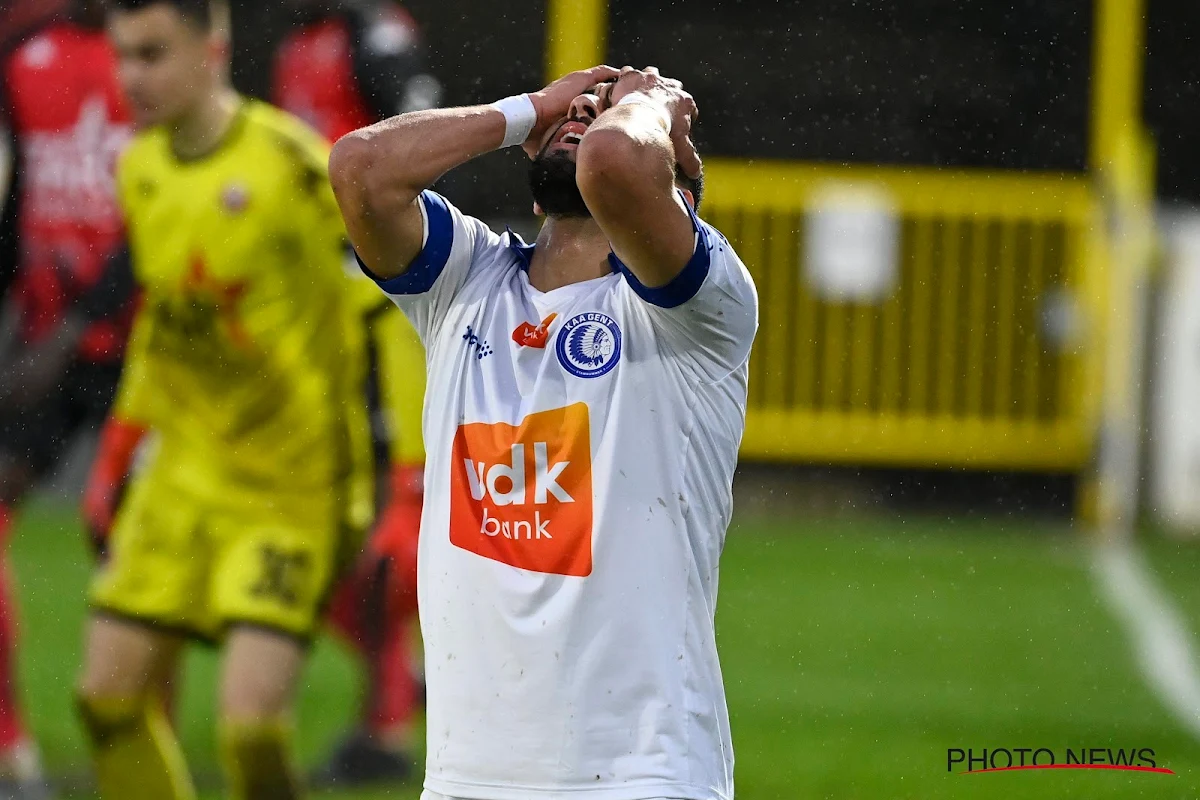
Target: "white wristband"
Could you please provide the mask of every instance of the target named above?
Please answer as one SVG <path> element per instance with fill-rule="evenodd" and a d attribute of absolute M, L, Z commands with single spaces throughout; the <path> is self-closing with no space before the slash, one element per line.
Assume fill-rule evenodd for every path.
<path fill-rule="evenodd" d="M 527 93 L 504 98 L 491 104 L 493 108 L 503 113 L 506 123 L 506 129 L 504 139 L 501 147 L 505 148 L 524 143 L 533 129 L 537 121 L 537 112 Z"/>
<path fill-rule="evenodd" d="M 671 117 L 663 105 L 642 94 L 634 93 L 630 93 L 621 98 L 616 105 L 637 104 L 653 110 L 658 114 L 665 131 L 669 134 L 672 129 Z"/>

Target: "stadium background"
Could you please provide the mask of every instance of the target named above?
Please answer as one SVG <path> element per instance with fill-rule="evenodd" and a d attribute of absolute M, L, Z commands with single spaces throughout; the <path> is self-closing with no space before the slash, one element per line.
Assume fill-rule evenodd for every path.
<path fill-rule="evenodd" d="M 780 428 L 777 454 L 748 460 L 737 481 L 739 508 L 723 564 L 719 631 L 737 748 L 740 798 L 860 797 L 1193 797 L 1200 793 L 1200 748 L 1194 672 L 1174 684 L 1155 680 L 1156 655 L 1142 635 L 1167 620 L 1187 632 L 1200 629 L 1200 548 L 1163 532 L 1148 512 L 1121 564 L 1151 578 L 1159 604 L 1121 605 L 1121 570 L 1080 512 L 1097 456 L 1100 405 L 1079 417 L 1080 447 L 1057 460 L 1029 443 L 1005 457 L 929 455 L 954 435 L 943 436 L 923 453 L 884 455 L 867 443 L 805 458 Z M 964 184 L 946 183 L 946 196 L 976 201 L 998 187 L 1001 170 L 1040 171 L 1018 189 L 1047 192 L 1047 170 L 1122 221 L 1136 215 L 1138 189 L 1114 187 L 1094 155 L 1097 7 L 1138 20 L 1134 1 L 842 3 L 611 0 L 605 24 L 609 63 L 654 63 L 683 80 L 703 107 L 698 140 L 706 155 L 756 164 L 765 184 L 793 174 L 777 160 L 824 163 L 832 176 L 881 181 L 903 197 L 904 188 L 872 165 L 903 165 L 932 185 L 972 169 Z M 69 474 L 23 518 L 12 555 L 22 583 L 24 693 L 49 767 L 85 797 L 84 750 L 69 707 L 89 561 L 74 514 Z M 451 104 L 483 102 L 540 84 L 555 57 L 547 39 L 589 55 L 585 3 L 523 4 L 519 10 L 484 3 L 414 0 L 405 5 L 423 27 L 432 63 Z M 1157 1 L 1146 8 L 1145 39 L 1124 42 L 1147 60 L 1134 113 L 1153 132 L 1157 169 L 1135 158 L 1134 179 L 1154 177 L 1158 201 L 1175 207 L 1200 200 L 1200 166 L 1194 145 L 1198 67 L 1193 55 L 1200 14 L 1193 4 Z M 947 773 L 947 748 L 1043 747 L 1150 747 L 1178 776 L 1101 773 L 963 775 Z M 300 722 L 304 757 L 315 760 L 353 715 L 357 687 L 344 654 L 323 642 L 308 672 Z M 488 219 L 530 226 L 521 158 L 505 152 L 449 176 L 443 188 L 466 210 Z M 290 22 L 282 3 L 234 2 L 234 81 L 247 93 L 265 95 L 272 47 Z M 200 767 L 216 771 L 211 726 L 213 660 L 199 651 L 189 660 L 182 713 L 184 745 Z M 746 241 L 769 238 L 775 222 L 746 223 L 755 185 L 733 189 L 713 180 L 716 208 Z M 767 293 L 752 391 L 761 393 L 792 365 L 762 358 L 795 313 L 767 317 L 778 291 Z M 854 322 L 813 328 L 813 354 L 823 364 L 853 360 Z M 1095 383 L 1062 383 L 1063 408 L 1100 397 L 1111 361 L 1095 353 Z M 1004 228 L 967 237 L 962 253 L 979 237 L 986 270 L 1003 271 Z M 964 256 L 950 284 L 969 309 L 971 260 Z M 854 408 L 853 371 L 831 395 L 833 408 Z M 546 20 L 554 9 L 576 25 L 558 40 Z M 954 407 L 961 383 L 931 374 L 933 396 L 946 384 Z M 1038 311 L 1015 302 L 1010 315 L 1036 327 Z M 415 785 L 356 797 L 417 797 Z M 785 269 L 787 260 L 762 252 L 761 269 Z M 971 372 L 962 372 L 962 416 L 967 416 Z M 1114 56 L 1141 83 L 1128 52 Z M 931 343 L 960 329 L 931 327 Z M 1049 378 L 1059 367 L 1051 359 L 1036 369 Z M 791 219 L 797 228 L 808 208 L 798 204 Z M 1031 332 L 1033 360 L 1047 360 Z M 979 391 L 989 397 L 999 384 L 988 379 Z M 1027 362 L 1016 346 L 1014 374 Z M 948 356 L 969 365 L 969 349 Z M 813 375 L 815 396 L 830 387 Z M 1080 256 L 1081 277 L 1096 268 Z M 794 406 L 801 391 L 779 395 Z M 839 350 L 829 332 L 846 334 Z"/>

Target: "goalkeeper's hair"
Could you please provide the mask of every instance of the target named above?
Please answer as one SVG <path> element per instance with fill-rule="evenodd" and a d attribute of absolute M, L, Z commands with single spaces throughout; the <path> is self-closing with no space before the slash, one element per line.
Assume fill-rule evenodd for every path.
<path fill-rule="evenodd" d="M 108 0 L 109 9 L 128 11 L 135 11 L 149 8 L 160 5 L 165 5 L 172 8 L 190 25 L 205 32 L 214 30 L 218 15 L 218 11 L 214 7 L 212 0 Z"/>

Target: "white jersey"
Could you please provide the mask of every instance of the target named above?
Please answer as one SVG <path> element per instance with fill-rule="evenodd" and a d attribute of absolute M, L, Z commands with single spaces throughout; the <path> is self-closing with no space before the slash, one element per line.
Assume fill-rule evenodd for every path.
<path fill-rule="evenodd" d="M 379 283 L 412 320 L 426 346 L 428 374 L 424 419 L 426 493 L 419 548 L 418 589 L 426 658 L 428 754 L 425 787 L 442 795 L 493 800 L 549 800 L 582 794 L 595 800 L 640 800 L 657 797 L 728 800 L 733 797 L 731 738 L 714 633 L 718 564 L 731 511 L 731 484 L 745 416 L 748 357 L 757 326 L 757 298 L 752 279 L 723 236 L 696 218 L 697 250 L 680 275 L 664 288 L 646 288 L 612 255 L 613 274 L 542 293 L 526 276 L 532 249 L 512 234 L 497 235 L 432 192 L 423 193 L 426 235 L 422 252 L 403 276 Z"/>

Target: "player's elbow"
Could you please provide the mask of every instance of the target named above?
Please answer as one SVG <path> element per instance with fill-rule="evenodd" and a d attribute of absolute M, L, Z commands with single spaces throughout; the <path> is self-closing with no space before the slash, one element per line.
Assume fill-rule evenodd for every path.
<path fill-rule="evenodd" d="M 365 129 L 345 135 L 334 144 L 329 159 L 329 175 L 332 188 L 344 215 L 361 217 L 384 216 L 410 203 L 416 193 L 405 188 L 403 183 L 389 173 L 389 165 L 378 142 Z"/>
<path fill-rule="evenodd" d="M 356 131 L 340 138 L 333 146 L 328 162 L 330 182 L 339 201 L 344 207 L 361 204 L 370 193 L 366 185 L 373 159 L 372 146 L 369 140 Z"/>
<path fill-rule="evenodd" d="M 621 129 L 590 130 L 580 144 L 577 152 L 576 181 L 582 195 L 587 203 L 611 200 L 619 202 L 621 197 L 627 197 L 639 184 L 644 186 L 646 181 L 660 178 L 669 183 L 673 177 L 667 159 L 654 142 L 645 142 Z"/>

